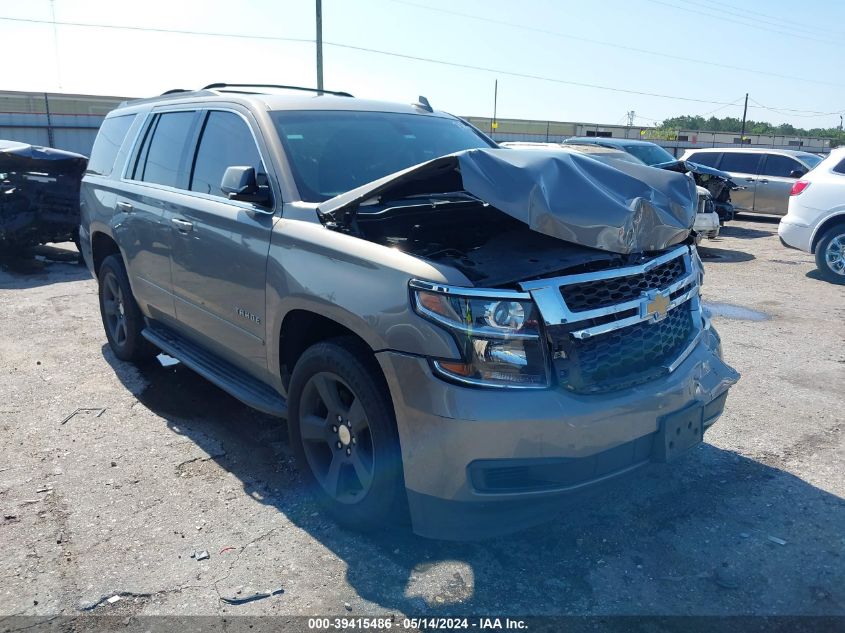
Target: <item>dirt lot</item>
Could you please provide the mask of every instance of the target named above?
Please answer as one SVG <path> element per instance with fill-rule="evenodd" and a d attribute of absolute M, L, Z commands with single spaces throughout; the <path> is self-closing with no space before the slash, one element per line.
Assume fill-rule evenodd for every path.
<path fill-rule="evenodd" d="M 811 256 L 781 247 L 773 220 L 745 219 L 729 224 L 720 240 L 705 243 L 705 299 L 714 305 L 727 361 L 744 375 L 729 397 L 726 414 L 706 436 L 706 443 L 672 467 L 652 467 L 578 511 L 511 537 L 471 544 L 429 542 L 401 532 L 370 538 L 343 531 L 317 512 L 299 484 L 282 422 L 252 411 L 181 366 L 138 369 L 116 360 L 105 347 L 94 282 L 77 263 L 72 244 L 41 248 L 36 261 L 4 261 L 0 276 L 0 413 L 3 437 L 0 461 L 0 578 L 0 614 L 297 614 L 841 614 L 845 614 L 845 290 L 816 277 Z M 285 592 L 241 605 L 224 602 L 279 588 Z"/>

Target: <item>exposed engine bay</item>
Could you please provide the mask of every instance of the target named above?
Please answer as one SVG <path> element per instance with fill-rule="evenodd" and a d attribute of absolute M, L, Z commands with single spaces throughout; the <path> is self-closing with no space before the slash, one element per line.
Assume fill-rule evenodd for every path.
<path fill-rule="evenodd" d="M 454 266 L 477 286 L 502 287 L 540 277 L 594 270 L 639 261 L 648 254 L 690 241 L 698 204 L 695 183 L 683 173 L 627 163 L 611 166 L 578 154 L 547 154 L 520 150 L 476 149 L 445 156 L 384 177 L 326 201 L 316 210 L 321 221 L 329 228 L 431 260 Z"/>
<path fill-rule="evenodd" d="M 531 230 L 524 224 L 479 200 L 459 200 L 425 199 L 421 196 L 403 203 L 361 210 L 357 215 L 350 232 L 358 237 L 426 259 L 455 267 L 476 285 L 487 287 L 515 287 L 516 282 L 563 274 L 571 274 L 621 266 L 642 259 L 643 254 L 621 255 L 562 241 Z"/>

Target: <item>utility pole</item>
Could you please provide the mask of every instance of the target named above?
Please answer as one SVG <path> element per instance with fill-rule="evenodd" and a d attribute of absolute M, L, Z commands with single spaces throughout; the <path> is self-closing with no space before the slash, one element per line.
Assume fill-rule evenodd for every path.
<path fill-rule="evenodd" d="M 316 0 L 316 54 L 317 76 L 317 88 L 321 93 L 324 87 L 323 82 L 323 58 L 322 25 L 322 0 Z"/>
<path fill-rule="evenodd" d="M 498 83 L 497 78 L 494 83 L 494 96 L 493 113 L 493 117 L 491 121 L 491 137 L 493 137 L 495 131 L 498 126 L 497 117 L 497 99 Z"/>
<path fill-rule="evenodd" d="M 741 145 L 745 143 L 744 138 L 745 131 L 746 125 L 746 121 L 748 101 L 748 93 L 746 93 L 745 98 L 743 115 L 742 122 L 740 140 Z"/>
<path fill-rule="evenodd" d="M 627 125 L 625 138 L 629 137 L 630 128 L 633 126 L 636 115 L 635 111 L 631 110 L 631 111 L 626 112 L 627 120 Z"/>

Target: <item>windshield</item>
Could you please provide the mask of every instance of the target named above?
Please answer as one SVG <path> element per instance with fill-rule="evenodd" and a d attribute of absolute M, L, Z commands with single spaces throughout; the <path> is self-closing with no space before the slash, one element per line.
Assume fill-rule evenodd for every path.
<path fill-rule="evenodd" d="M 820 157 L 813 154 L 800 154 L 796 157 L 807 165 L 811 169 L 815 168 L 823 159 Z"/>
<path fill-rule="evenodd" d="M 647 165 L 654 165 L 673 161 L 677 160 L 674 156 L 662 147 L 655 144 L 645 144 L 641 145 L 629 145 L 625 147 L 625 150 L 639 159 Z"/>
<path fill-rule="evenodd" d="M 271 114 L 289 161 L 301 198 L 309 202 L 321 202 L 382 177 L 420 163 L 466 149 L 496 147 L 463 121 L 448 117 L 378 112 L 342 111 L 278 111 Z"/>

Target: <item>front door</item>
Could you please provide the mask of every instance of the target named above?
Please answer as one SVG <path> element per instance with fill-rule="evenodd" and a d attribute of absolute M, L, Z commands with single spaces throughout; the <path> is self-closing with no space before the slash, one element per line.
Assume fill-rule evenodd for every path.
<path fill-rule="evenodd" d="M 754 210 L 758 170 L 761 154 L 752 152 L 740 152 L 726 151 L 723 155 L 718 168 L 729 173 L 736 184 L 744 189 L 731 191 L 731 201 L 737 210 L 749 212 Z"/>
<path fill-rule="evenodd" d="M 246 113 L 226 110 L 212 110 L 205 113 L 194 159 L 188 189 L 181 197 L 182 202 L 168 209 L 172 230 L 171 260 L 177 319 L 183 332 L 234 363 L 259 374 L 267 368 L 265 299 L 267 260 L 274 217 L 271 209 L 245 202 L 231 201 L 219 190 L 223 174 L 228 166 L 253 166 L 260 179 L 267 180 L 267 173 Z"/>
<path fill-rule="evenodd" d="M 796 160 L 788 156 L 777 154 L 766 154 L 757 183 L 755 202 L 755 212 L 778 215 L 786 215 L 791 189 L 797 179 L 795 172 L 806 172 L 806 168 Z"/>

